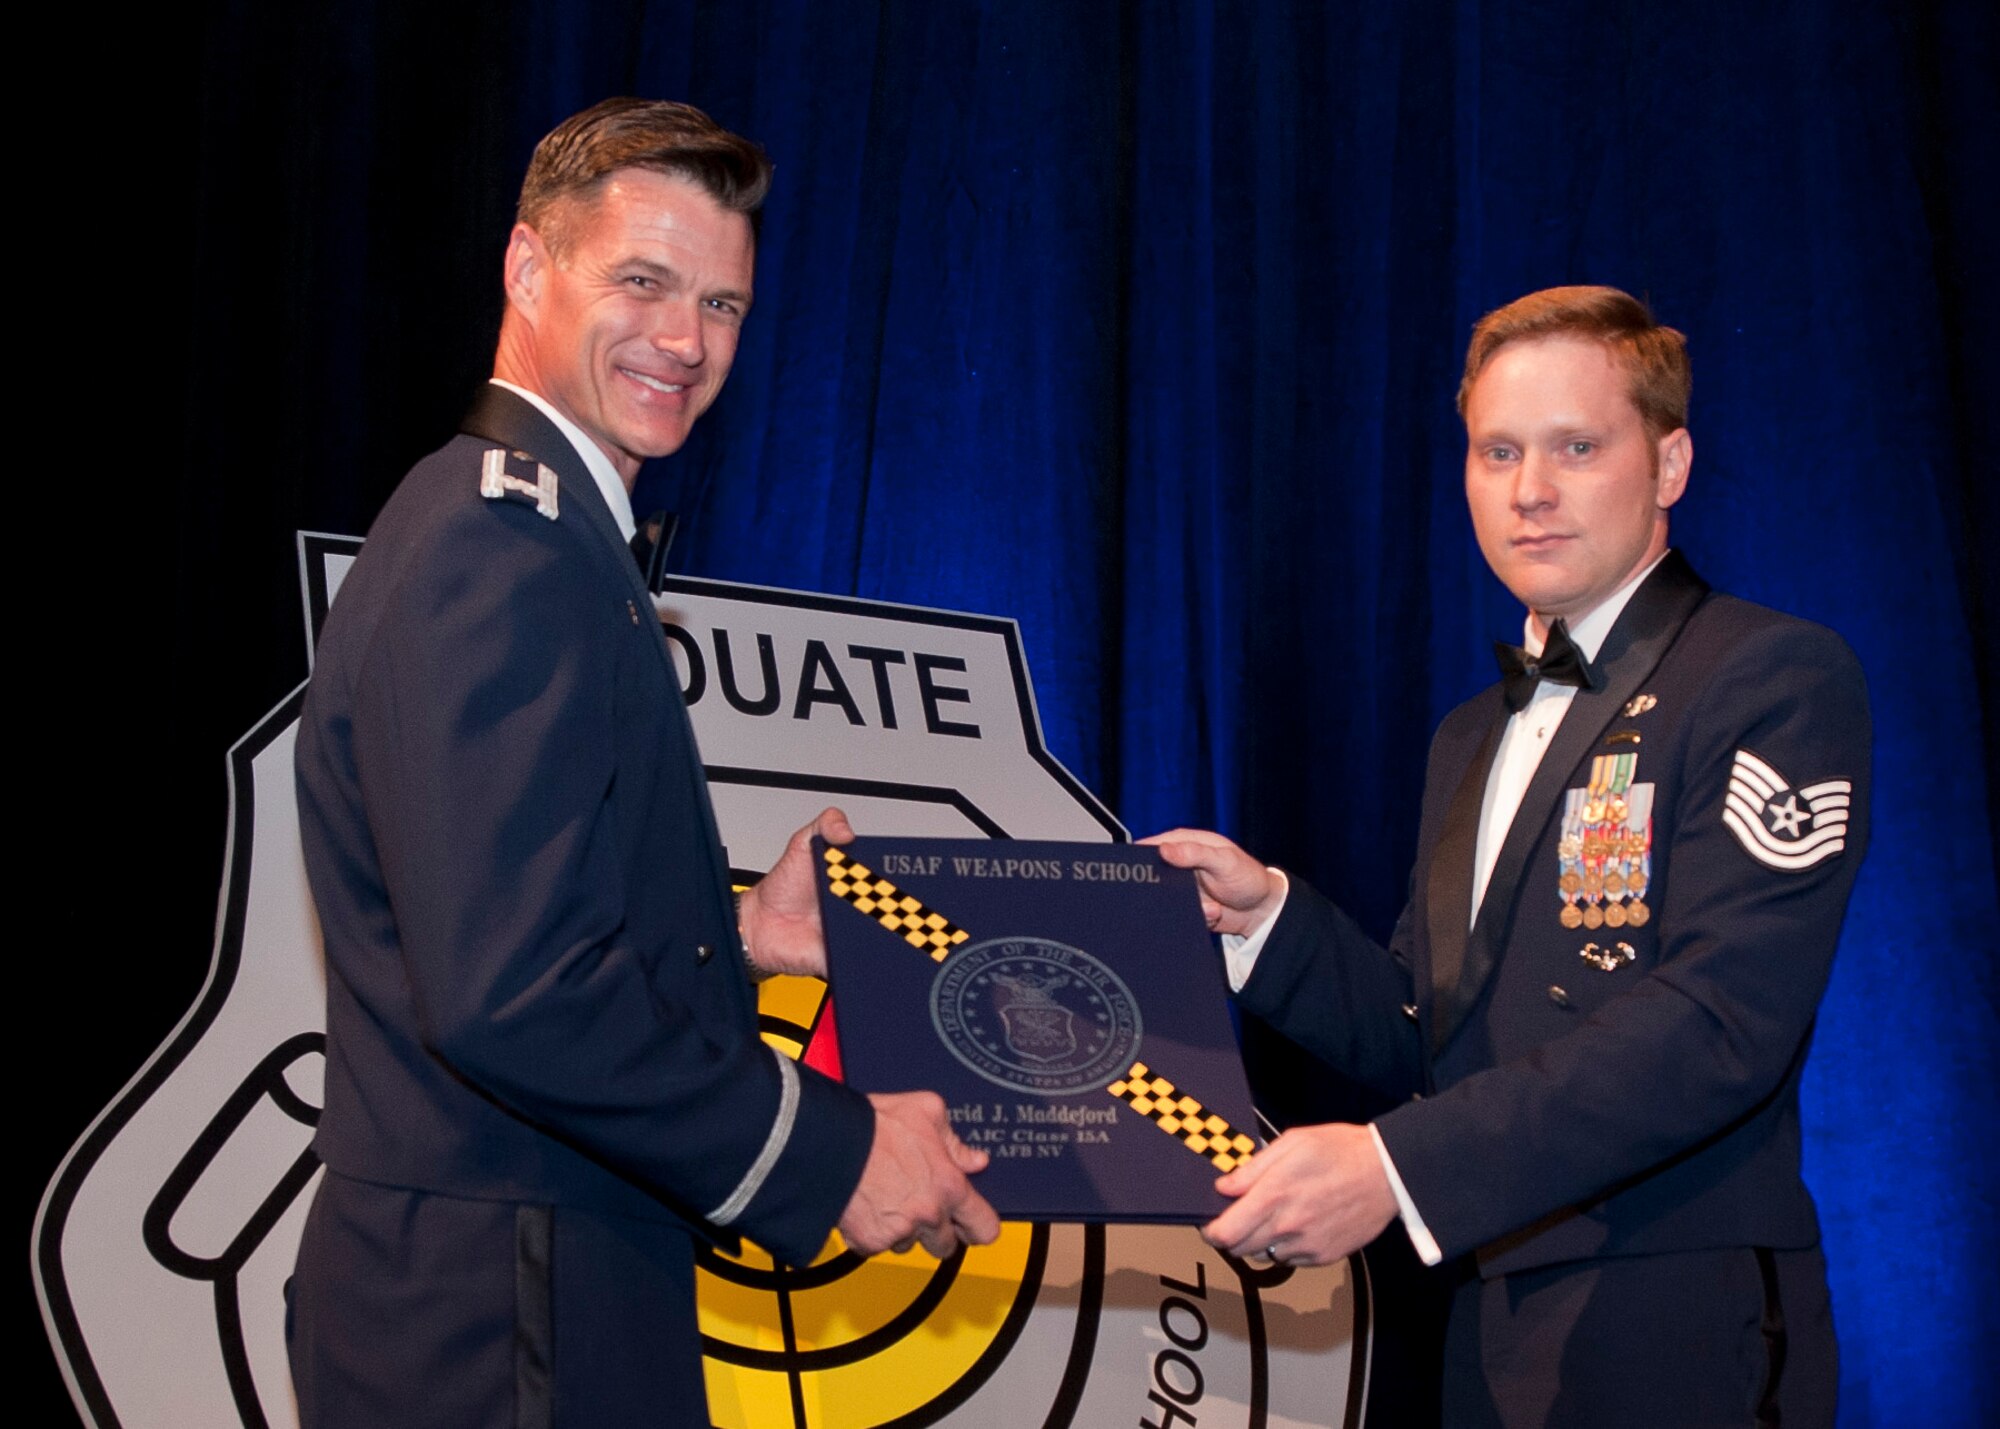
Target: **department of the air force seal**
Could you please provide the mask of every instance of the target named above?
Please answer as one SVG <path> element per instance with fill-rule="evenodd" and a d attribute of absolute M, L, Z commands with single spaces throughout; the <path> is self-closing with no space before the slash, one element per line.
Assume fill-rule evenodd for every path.
<path fill-rule="evenodd" d="M 942 965 L 931 986 L 931 1018 L 941 1040 L 958 1059 L 983 1078 L 1009 1089 L 1047 1096 L 1069 1096 L 1103 1087 L 1130 1068 L 1141 1045 L 1142 1027 L 1138 1003 L 1122 980 L 1105 964 L 1084 951 L 1039 937 L 991 939 L 959 950 Z"/>

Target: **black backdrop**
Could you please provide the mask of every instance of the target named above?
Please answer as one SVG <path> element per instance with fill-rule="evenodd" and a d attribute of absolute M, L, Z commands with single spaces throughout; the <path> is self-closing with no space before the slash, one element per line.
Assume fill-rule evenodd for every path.
<path fill-rule="evenodd" d="M 1207 821 L 1314 878 L 1381 930 L 1399 903 L 1428 728 L 1481 681 L 1484 644 L 1519 620 L 1475 556 L 1456 481 L 1461 441 L 1449 404 L 1464 333 L 1484 308 L 1551 282 L 1608 281 L 1648 295 L 1694 347 L 1696 476 L 1675 535 L 1716 583 L 1840 628 L 1869 668 L 1878 728 L 1878 827 L 1808 1075 L 1808 1172 L 1826 1213 L 1849 1425 L 1992 1422 L 2000 1412 L 1995 1372 L 1996 820 L 2000 805 L 2000 516 L 1986 450 L 1996 359 L 1995 32 L 1986 4 L 1301 3 L 511 3 L 205 6 L 20 49 L 12 300 L 27 334 L 15 426 L 18 639 L 16 784 L 30 855 L 17 875 L 17 1061 L 27 1082 L 20 1230 L 62 1152 L 193 1000 L 206 966 L 224 823 L 223 751 L 304 674 L 292 532 L 360 532 L 409 460 L 443 439 L 491 355 L 500 247 L 527 149 L 555 119 L 609 92 L 687 97 L 764 142 L 779 163 L 752 321 L 730 391 L 685 453 L 642 478 L 641 504 L 680 507 L 687 571 L 1004 613 L 1020 618 L 1053 748 L 1137 830 Z"/>

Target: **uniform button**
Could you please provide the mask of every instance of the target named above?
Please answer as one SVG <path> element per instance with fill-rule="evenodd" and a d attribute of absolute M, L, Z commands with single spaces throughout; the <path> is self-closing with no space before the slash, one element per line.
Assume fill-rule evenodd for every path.
<path fill-rule="evenodd" d="M 701 944 L 695 948 L 695 953 L 698 964 L 706 964 L 712 957 L 715 950 L 711 945 Z"/>
<path fill-rule="evenodd" d="M 1401 1008 L 1402 1013 L 1409 1021 L 1416 1022 L 1419 1018 L 1419 1010 L 1416 1004 L 1403 1004 Z"/>
<path fill-rule="evenodd" d="M 1548 995 L 1551 1002 L 1560 1007 L 1568 1008 L 1572 1005 L 1569 996 L 1561 986 L 1551 985 L 1548 989 Z"/>

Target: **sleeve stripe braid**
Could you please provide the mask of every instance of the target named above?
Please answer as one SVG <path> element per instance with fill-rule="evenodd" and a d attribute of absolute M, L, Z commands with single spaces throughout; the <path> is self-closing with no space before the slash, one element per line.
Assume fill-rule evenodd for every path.
<path fill-rule="evenodd" d="M 732 1224 L 746 1209 L 772 1171 L 789 1139 L 796 1119 L 800 1098 L 799 1076 L 794 1063 L 776 1048 L 769 1048 L 779 1069 L 780 1092 L 778 1109 L 762 1149 L 731 1195 L 706 1218 L 719 1228 Z"/>

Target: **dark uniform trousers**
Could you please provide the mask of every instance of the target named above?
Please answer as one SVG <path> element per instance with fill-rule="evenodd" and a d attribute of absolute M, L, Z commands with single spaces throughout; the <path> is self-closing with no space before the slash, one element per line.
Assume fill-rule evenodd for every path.
<path fill-rule="evenodd" d="M 1633 593 L 1598 654 L 1596 688 L 1578 690 L 1501 846 L 1476 923 L 1471 916 L 1472 852 L 1482 797 L 1508 711 L 1497 685 L 1447 716 L 1432 743 L 1410 902 L 1386 950 L 1298 880 L 1238 1000 L 1289 1038 L 1398 1104 L 1375 1124 L 1453 1279 L 1443 1390 L 1446 1425 L 1830 1425 L 1837 1365 L 1816 1214 L 1800 1176 L 1799 1079 L 1868 827 L 1869 722 L 1864 683 L 1851 651 L 1826 629 L 1714 593 L 1672 552 Z M 1582 790 L 1620 766 L 1648 811 L 1647 917 L 1615 928 L 1566 926 L 1560 880 Z"/>
<path fill-rule="evenodd" d="M 1443 1425 L 1476 1429 L 1525 1424 L 1560 1426 L 1829 1426 L 1834 1424 L 1838 1353 L 1820 1250 L 1774 1251 L 1735 1247 L 1571 1262 L 1484 1279 L 1472 1269 L 1455 1286 L 1445 1344 Z"/>
<path fill-rule="evenodd" d="M 707 1425 L 698 1336 L 689 1301 L 693 1247 L 684 1229 L 667 1222 L 579 1213 L 572 1208 L 465 1199 L 387 1187 L 329 1174 L 313 1204 L 306 1243 L 324 1260 L 294 1282 L 293 1352 L 296 1388 L 305 1422 L 426 1426 L 499 1425 L 543 1429 L 556 1425 Z M 556 1367 L 562 1370 L 559 1414 Z"/>
<path fill-rule="evenodd" d="M 291 1295 L 291 1353 L 304 1424 L 516 1429 L 707 1424 L 693 1296 L 695 1247 L 745 1234 L 791 1264 L 813 1260 L 855 1186 L 874 1133 L 867 1100 L 779 1057 L 761 1042 L 722 851 L 677 680 L 644 581 L 581 457 L 531 404 L 489 387 L 459 438 L 415 467 L 379 516 L 326 621 L 300 726 L 297 766 L 302 842 L 325 940 L 328 980 L 327 1087 L 314 1147 L 329 1170 L 309 1215 Z"/>

